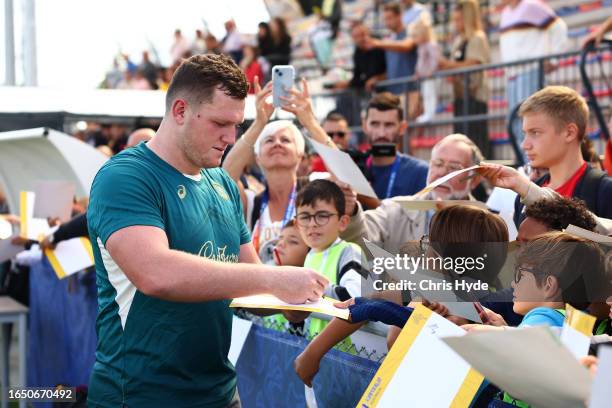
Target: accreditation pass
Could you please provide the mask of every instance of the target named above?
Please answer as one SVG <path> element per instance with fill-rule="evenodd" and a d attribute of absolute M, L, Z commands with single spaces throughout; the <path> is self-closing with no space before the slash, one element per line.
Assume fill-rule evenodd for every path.
<path fill-rule="evenodd" d="M 24 400 L 36 402 L 76 402 L 76 388 L 74 387 L 57 388 L 33 387 L 10 387 L 8 390 L 8 401 L 20 401 Z"/>

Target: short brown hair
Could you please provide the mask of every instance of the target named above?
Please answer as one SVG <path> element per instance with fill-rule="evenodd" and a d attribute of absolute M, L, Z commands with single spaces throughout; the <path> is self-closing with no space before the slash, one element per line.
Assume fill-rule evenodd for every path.
<path fill-rule="evenodd" d="M 518 114 L 522 117 L 526 114 L 533 113 L 544 113 L 553 119 L 557 129 L 562 125 L 575 124 L 578 129 L 578 140 L 581 141 L 585 138 L 587 125 L 589 116 L 589 109 L 585 100 L 573 89 L 563 86 L 548 86 L 543 89 L 533 94 L 522 103 Z"/>
<path fill-rule="evenodd" d="M 324 122 L 330 121 L 331 122 L 339 122 L 344 121 L 348 123 L 346 117 L 337 111 L 330 111 L 327 115 L 324 120 Z"/>
<path fill-rule="evenodd" d="M 498 285 L 498 275 L 506 259 L 509 235 L 505 221 L 499 216 L 479 207 L 467 205 L 451 205 L 435 213 L 431 219 L 429 231 L 429 241 L 435 251 L 443 258 L 448 257 L 452 258 L 467 257 L 475 258 L 486 257 L 486 268 L 474 277 Z"/>
<path fill-rule="evenodd" d="M 398 3 L 392 2 L 394 3 L 390 3 L 384 4 L 383 9 L 384 12 L 391 12 L 397 15 L 400 15 L 402 9 L 400 4 Z"/>
<path fill-rule="evenodd" d="M 553 276 L 557 279 L 561 292 L 563 301 L 583 310 L 591 301 L 604 301 L 609 293 L 609 281 L 606 274 L 603 252 L 595 242 L 563 232 L 555 231 L 543 234 L 521 246 L 517 254 L 516 265 L 529 265 L 534 271 L 534 277 L 538 286 L 542 285 L 547 276 Z"/>
<path fill-rule="evenodd" d="M 183 61 L 174 73 L 166 95 L 166 112 L 170 111 L 173 101 L 179 97 L 186 99 L 191 104 L 211 103 L 215 89 L 220 89 L 228 96 L 237 99 L 245 99 L 248 91 L 248 82 L 243 72 L 230 57 L 224 55 L 206 54 L 193 56 Z"/>
<path fill-rule="evenodd" d="M 374 95 L 370 100 L 368 104 L 365 116 L 367 120 L 369 110 L 372 109 L 383 111 L 396 110 L 398 113 L 398 117 L 400 121 L 403 120 L 403 110 L 401 106 L 400 99 L 397 95 L 395 95 L 390 92 L 382 92 Z"/>

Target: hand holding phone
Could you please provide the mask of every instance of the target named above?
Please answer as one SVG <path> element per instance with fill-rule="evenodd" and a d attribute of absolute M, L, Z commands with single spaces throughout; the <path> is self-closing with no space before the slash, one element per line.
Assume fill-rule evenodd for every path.
<path fill-rule="evenodd" d="M 293 88 L 295 79 L 295 71 L 293 66 L 287 65 L 277 65 L 272 68 L 273 96 L 273 106 L 276 108 L 280 108 L 282 103 L 280 97 L 288 98 L 290 95 L 288 91 Z"/>

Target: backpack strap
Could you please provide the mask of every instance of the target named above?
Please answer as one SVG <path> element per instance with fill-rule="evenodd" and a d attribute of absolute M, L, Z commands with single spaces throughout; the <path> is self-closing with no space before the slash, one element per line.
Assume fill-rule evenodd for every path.
<path fill-rule="evenodd" d="M 574 196 L 579 198 L 585 201 L 588 208 L 593 214 L 598 214 L 599 189 L 602 179 L 607 175 L 603 171 L 589 167 L 587 169 L 582 179 L 576 189 Z"/>
<path fill-rule="evenodd" d="M 250 227 L 251 231 L 253 230 L 256 222 L 259 218 L 261 214 L 261 212 L 262 198 L 264 193 L 263 192 L 255 196 L 253 204 L 253 210 L 251 218 L 251 223 Z"/>
<path fill-rule="evenodd" d="M 513 218 L 516 228 L 518 229 L 523 220 L 527 217 L 524 212 L 525 205 L 521 201 L 520 196 L 517 195 L 515 202 L 515 210 Z M 546 173 L 545 175 L 534 181 L 536 185 L 541 186 L 546 183 L 550 181 L 550 175 Z"/>

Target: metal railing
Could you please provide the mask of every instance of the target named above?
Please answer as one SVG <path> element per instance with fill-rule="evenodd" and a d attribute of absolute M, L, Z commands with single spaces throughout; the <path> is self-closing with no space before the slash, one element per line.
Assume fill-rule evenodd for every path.
<path fill-rule="evenodd" d="M 436 81 L 438 103 L 434 119 L 419 123 L 412 120 L 403 140 L 403 150 L 427 159 L 431 146 L 444 135 L 462 130 L 470 136 L 474 129 L 483 132 L 490 144 L 490 151 L 487 158 L 513 160 L 518 163 L 522 163 L 520 124 L 514 126 L 516 138 L 508 131 L 507 120 L 513 109 L 532 93 L 547 85 L 566 85 L 586 94 L 588 99 L 599 101 L 605 109 L 609 109 L 612 92 L 608 83 L 602 81 L 612 73 L 612 52 L 609 47 L 599 47 L 594 58 L 588 51 L 581 50 L 504 63 L 485 64 L 464 68 L 440 71 L 426 78 L 407 77 L 378 82 L 375 91 L 382 91 L 399 86 L 411 86 L 418 90 L 425 81 Z M 360 115 L 370 95 L 353 90 L 344 90 L 313 95 L 313 104 L 325 101 L 324 105 L 330 107 L 329 99 L 335 100 L 335 107 L 349 118 L 349 122 L 355 132 L 360 133 Z M 470 113 L 470 101 L 475 98 L 470 92 L 470 84 L 480 76 L 484 77 L 483 82 L 487 89 L 486 112 Z M 600 114 L 594 109 L 590 128 L 601 127 Z M 592 82 L 590 95 L 587 84 L 582 82 L 581 70 Z M 409 98 L 404 98 L 404 112 L 410 112 Z M 599 73 L 595 68 L 595 61 L 600 61 Z M 454 95 L 458 89 L 462 89 L 461 95 Z M 603 143 L 595 147 L 602 151 Z M 460 112 L 455 111 L 458 106 L 463 107 Z"/>

